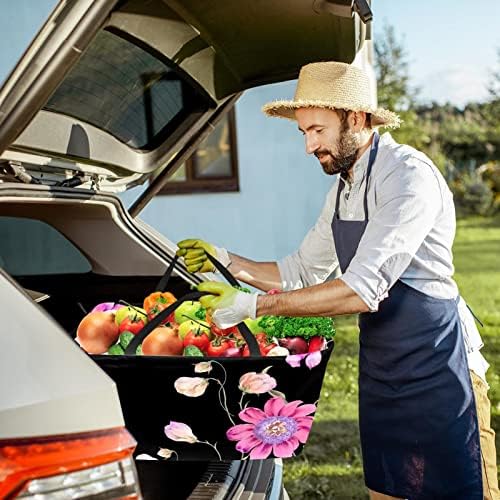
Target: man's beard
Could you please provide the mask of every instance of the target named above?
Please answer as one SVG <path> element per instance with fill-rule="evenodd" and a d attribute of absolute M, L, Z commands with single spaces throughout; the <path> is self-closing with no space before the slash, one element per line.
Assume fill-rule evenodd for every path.
<path fill-rule="evenodd" d="M 319 158 L 321 154 L 329 156 L 324 164 L 320 162 L 325 173 L 329 175 L 341 174 L 346 175 L 355 162 L 356 161 L 360 145 L 359 139 L 354 133 L 350 131 L 347 123 L 344 123 L 341 128 L 339 140 L 337 141 L 336 154 L 331 151 L 326 149 L 315 152 L 315 155 Z"/>

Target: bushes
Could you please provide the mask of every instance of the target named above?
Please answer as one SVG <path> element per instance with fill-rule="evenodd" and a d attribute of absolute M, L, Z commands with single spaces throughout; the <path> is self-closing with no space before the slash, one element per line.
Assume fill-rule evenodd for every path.
<path fill-rule="evenodd" d="M 488 184 L 493 193 L 493 210 L 496 212 L 500 210 L 500 162 L 489 162 L 479 168 L 478 172 L 483 180 Z"/>
<path fill-rule="evenodd" d="M 451 182 L 450 188 L 453 194 L 458 217 L 470 215 L 488 215 L 494 212 L 494 196 L 493 191 L 477 171 L 470 173 L 463 173 Z"/>
<path fill-rule="evenodd" d="M 469 215 L 493 215 L 500 210 L 500 163 L 496 162 L 488 162 L 475 170 L 468 172 L 454 172 L 453 177 L 449 180 L 450 188 L 453 193 L 458 216 L 461 217 Z"/>

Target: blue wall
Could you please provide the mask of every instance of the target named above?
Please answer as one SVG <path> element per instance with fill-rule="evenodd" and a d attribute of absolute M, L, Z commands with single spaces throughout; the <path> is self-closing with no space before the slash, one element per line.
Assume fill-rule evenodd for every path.
<path fill-rule="evenodd" d="M 332 177 L 325 175 L 317 159 L 305 154 L 303 138 L 293 121 L 266 117 L 261 111 L 262 105 L 277 98 L 292 98 L 296 82 L 288 82 L 249 90 L 241 97 L 236 106 L 237 144 L 239 161 L 240 191 L 235 193 L 225 193 L 158 196 L 148 204 L 139 217 L 174 241 L 189 237 L 200 237 L 244 256 L 258 260 L 275 260 L 295 250 L 319 214 L 327 192 L 334 181 Z M 137 189 L 121 197 L 127 205 L 137 194 Z"/>

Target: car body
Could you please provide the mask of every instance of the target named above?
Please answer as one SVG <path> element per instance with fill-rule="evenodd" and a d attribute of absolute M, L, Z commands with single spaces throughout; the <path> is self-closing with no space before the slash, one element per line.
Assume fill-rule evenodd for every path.
<path fill-rule="evenodd" d="M 311 3 L 300 0 L 281 1 L 171 0 L 77 0 L 58 4 L 0 90 L 0 264 L 0 297 L 7 326 L 0 370 L 0 476 L 4 481 L 1 497 L 70 498 L 77 487 L 81 499 L 107 492 L 106 498 L 163 498 L 168 490 L 169 498 L 283 498 L 282 463 L 274 460 L 188 463 L 132 459 L 134 442 L 125 425 L 115 385 L 73 340 L 79 321 L 95 304 L 120 298 L 137 305 L 152 290 L 175 254 L 175 244 L 140 220 L 137 215 L 170 175 L 195 149 L 247 88 L 296 78 L 303 63 L 326 59 L 352 62 L 368 33 L 360 17 L 368 17 L 366 1 L 323 0 Z M 170 287 L 175 294 L 184 294 L 204 277 L 191 275 L 178 263 Z M 147 187 L 127 211 L 115 194 L 143 183 Z M 95 489 L 85 487 L 92 475 Z"/>

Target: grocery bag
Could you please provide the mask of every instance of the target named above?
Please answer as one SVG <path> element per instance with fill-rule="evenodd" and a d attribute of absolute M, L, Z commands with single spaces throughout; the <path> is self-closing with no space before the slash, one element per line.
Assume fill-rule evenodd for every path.
<path fill-rule="evenodd" d="M 93 359 L 116 383 L 127 428 L 137 441 L 136 455 L 147 459 L 203 461 L 278 458 L 289 458 L 299 455 L 307 441 L 317 408 L 327 364 L 334 347 L 333 340 L 328 341 L 324 350 L 292 356 L 262 356 L 254 335 L 244 322 L 237 326 L 251 354 L 247 357 L 150 356 L 134 354 L 141 341 L 184 302 L 195 300 L 201 296 L 201 292 L 192 292 L 177 300 L 147 324 L 132 340 L 125 351 L 125 355 L 92 355 Z M 222 265 L 213 259 L 214 263 L 232 285 L 240 285 Z M 164 288 L 175 262 L 171 263 L 161 284 Z"/>

